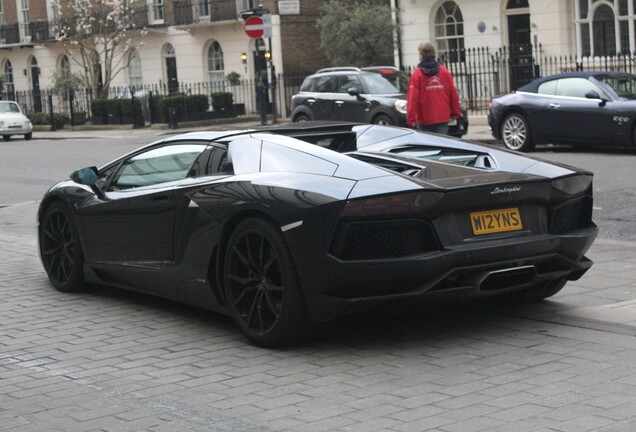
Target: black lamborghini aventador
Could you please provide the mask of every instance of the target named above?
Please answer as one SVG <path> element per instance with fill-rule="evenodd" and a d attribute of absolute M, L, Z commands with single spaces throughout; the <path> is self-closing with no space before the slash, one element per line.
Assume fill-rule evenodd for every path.
<path fill-rule="evenodd" d="M 40 256 L 52 284 L 61 291 L 79 291 L 91 282 L 146 292 L 229 314 L 251 342 L 263 346 L 283 345 L 301 339 L 313 324 L 331 320 L 338 314 L 356 311 L 390 301 L 421 302 L 459 301 L 502 294 L 536 301 L 556 294 L 568 281 L 580 278 L 592 264 L 584 255 L 598 233 L 592 219 L 592 173 L 499 149 L 401 128 L 373 125 L 307 123 L 264 131 L 202 132 L 173 136 L 157 141 L 103 166 L 80 169 L 48 191 L 41 202 L 38 217 Z"/>

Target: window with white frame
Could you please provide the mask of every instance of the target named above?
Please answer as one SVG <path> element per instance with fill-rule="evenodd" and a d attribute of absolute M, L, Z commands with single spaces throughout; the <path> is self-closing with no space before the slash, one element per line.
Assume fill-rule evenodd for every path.
<path fill-rule="evenodd" d="M 30 21 L 29 12 L 29 0 L 20 0 L 20 11 L 21 31 L 21 35 L 24 40 L 30 38 L 31 34 L 30 33 L 30 29 L 29 25 Z"/>
<path fill-rule="evenodd" d="M 194 0 L 193 4 L 194 10 L 194 14 L 198 22 L 210 22 L 210 5 L 209 0 Z"/>
<path fill-rule="evenodd" d="M 149 22 L 151 24 L 163 24 L 164 20 L 164 0 L 148 0 Z"/>
<path fill-rule="evenodd" d="M 15 91 L 12 65 L 10 61 L 6 60 L 3 66 L 4 83 L 4 87 L 6 94 L 10 97 L 8 98 L 13 98 L 12 94 L 13 95 Z"/>
<path fill-rule="evenodd" d="M 0 0 L 0 26 L 5 25 L 4 8 L 4 0 Z"/>
<path fill-rule="evenodd" d="M 223 52 L 221 46 L 217 41 L 213 41 L 208 48 L 207 57 L 207 68 L 208 80 L 212 88 L 212 91 L 222 91 L 224 87 L 224 65 Z"/>
<path fill-rule="evenodd" d="M 66 76 L 70 75 L 71 71 L 71 67 L 69 58 L 67 55 L 63 55 L 60 57 L 59 64 L 59 71 L 61 75 Z"/>
<path fill-rule="evenodd" d="M 237 0 L 237 13 L 241 14 L 240 13 L 247 10 L 256 8 L 257 6 L 257 1 L 255 0 Z"/>
<path fill-rule="evenodd" d="M 142 70 L 141 59 L 136 49 L 130 50 L 129 56 L 128 73 L 130 86 L 134 88 L 139 88 L 143 85 Z"/>
<path fill-rule="evenodd" d="M 636 49 L 636 2 L 625 0 L 575 0 L 576 8 L 576 16 L 575 23 L 577 27 L 577 33 L 579 40 L 577 40 L 578 52 L 583 56 L 612 56 L 620 53 L 624 54 L 633 53 Z"/>
<path fill-rule="evenodd" d="M 438 9 L 435 16 L 434 33 L 438 57 L 444 61 L 458 61 L 461 59 L 464 41 L 463 17 L 459 6 L 453 1 L 445 1 Z"/>

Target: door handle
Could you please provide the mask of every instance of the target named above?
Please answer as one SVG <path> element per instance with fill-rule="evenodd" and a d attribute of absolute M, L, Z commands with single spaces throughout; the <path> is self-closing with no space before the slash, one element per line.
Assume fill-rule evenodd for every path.
<path fill-rule="evenodd" d="M 312 98 L 313 99 L 307 99 L 307 103 L 309 104 L 313 104 L 317 101 L 316 100 Z"/>
<path fill-rule="evenodd" d="M 558 109 L 562 106 L 560 105 L 555 103 L 552 103 L 548 104 L 548 107 L 554 109 Z"/>
<path fill-rule="evenodd" d="M 151 200 L 154 201 L 166 201 L 170 198 L 169 197 L 168 195 L 157 195 L 159 196 L 155 196 L 151 197 Z"/>
<path fill-rule="evenodd" d="M 339 106 L 342 106 L 344 103 L 344 101 L 338 100 L 340 101 L 335 101 L 334 103 Z"/>

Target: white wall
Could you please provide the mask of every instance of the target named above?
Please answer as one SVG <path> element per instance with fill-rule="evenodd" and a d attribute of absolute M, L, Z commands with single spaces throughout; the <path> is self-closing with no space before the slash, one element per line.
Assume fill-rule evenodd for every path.
<path fill-rule="evenodd" d="M 556 55 L 573 54 L 575 48 L 572 4 L 572 0 L 531 0 L 529 9 L 530 13 L 532 43 L 541 43 L 545 55 Z M 495 49 L 508 44 L 507 21 L 505 10 L 507 0 L 454 0 L 460 8 L 464 22 L 464 39 L 466 48 L 487 47 Z M 402 43 L 403 61 L 405 66 L 415 66 L 419 60 L 417 47 L 421 42 L 434 40 L 434 25 L 435 13 L 443 1 L 418 0 L 401 0 L 399 4 L 402 27 Z M 485 25 L 484 31 L 480 32 L 477 25 L 482 21 Z"/>

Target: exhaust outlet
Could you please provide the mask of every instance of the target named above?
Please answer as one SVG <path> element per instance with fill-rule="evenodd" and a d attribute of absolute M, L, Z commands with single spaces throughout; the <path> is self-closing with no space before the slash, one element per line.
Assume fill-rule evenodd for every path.
<path fill-rule="evenodd" d="M 526 266 L 523 266 L 493 271 L 486 273 L 482 280 L 480 281 L 479 286 L 480 291 L 492 291 L 517 287 L 532 282 L 537 276 L 537 271 L 535 265 L 530 265 Z"/>

